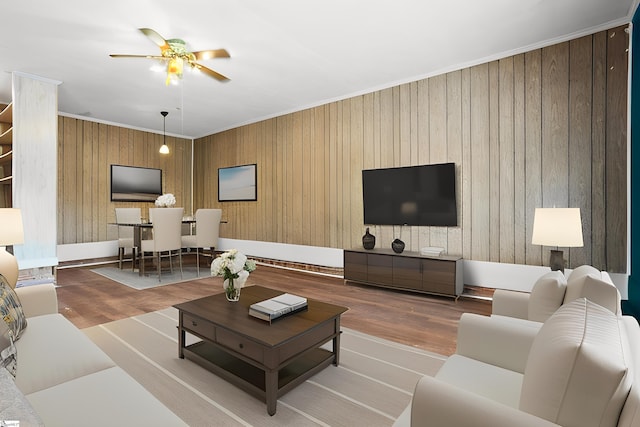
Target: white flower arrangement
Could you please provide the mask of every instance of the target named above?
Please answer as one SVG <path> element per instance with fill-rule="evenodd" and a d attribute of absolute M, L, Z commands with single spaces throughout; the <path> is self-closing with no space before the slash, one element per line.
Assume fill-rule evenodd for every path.
<path fill-rule="evenodd" d="M 165 193 L 157 198 L 155 202 L 155 205 L 159 207 L 171 207 L 175 205 L 176 204 L 176 200 L 173 194 L 169 193 Z"/>
<path fill-rule="evenodd" d="M 211 276 L 221 276 L 225 279 L 224 284 L 225 290 L 228 287 L 242 288 L 250 273 L 256 269 L 256 264 L 254 260 L 249 259 L 243 254 L 235 249 L 232 249 L 218 256 L 211 264 Z"/>

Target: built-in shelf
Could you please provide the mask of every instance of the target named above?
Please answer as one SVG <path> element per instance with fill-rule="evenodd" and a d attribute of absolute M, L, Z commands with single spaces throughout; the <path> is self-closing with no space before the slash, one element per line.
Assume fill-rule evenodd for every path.
<path fill-rule="evenodd" d="M 7 152 L 6 153 L 0 154 L 0 166 L 3 166 L 7 164 L 11 164 L 12 160 L 13 150 Z"/>
<path fill-rule="evenodd" d="M 6 123 L 11 124 L 12 122 L 12 103 L 7 106 L 1 111 L 0 112 L 0 123 Z"/>
<path fill-rule="evenodd" d="M 2 189 L 0 192 L 0 208 L 12 207 L 13 161 L 13 108 L 12 103 L 4 107 L 0 112 L 0 166 L 1 170 L 0 175 L 0 186 Z"/>
<path fill-rule="evenodd" d="M 12 143 L 12 128 L 9 128 L 1 134 L 0 135 L 0 145 L 11 145 Z"/>

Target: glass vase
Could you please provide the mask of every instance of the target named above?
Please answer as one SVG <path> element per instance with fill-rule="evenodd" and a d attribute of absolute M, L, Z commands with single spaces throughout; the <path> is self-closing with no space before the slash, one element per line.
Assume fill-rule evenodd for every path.
<path fill-rule="evenodd" d="M 224 285 L 225 295 L 228 301 L 235 302 L 239 301 L 241 289 L 242 288 L 234 286 L 234 278 L 224 279 Z"/>

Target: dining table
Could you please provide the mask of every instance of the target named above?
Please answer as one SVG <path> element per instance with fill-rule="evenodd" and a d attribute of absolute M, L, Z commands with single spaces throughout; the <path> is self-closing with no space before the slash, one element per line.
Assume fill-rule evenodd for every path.
<path fill-rule="evenodd" d="M 143 230 L 153 229 L 153 223 L 145 220 L 141 221 L 143 222 L 137 223 L 109 223 L 109 225 L 134 227 L 133 235 L 134 241 L 134 249 L 137 253 L 137 256 L 134 256 L 132 260 L 135 269 L 135 264 L 141 252 L 140 252 L 142 237 Z M 182 219 L 182 224 L 192 225 L 196 223 L 195 219 L 191 217 L 186 217 Z M 138 268 L 139 275 L 142 276 L 142 269 Z M 227 223 L 227 220 L 221 220 L 220 223 Z"/>
<path fill-rule="evenodd" d="M 134 242 L 133 244 L 136 251 L 137 255 L 133 257 L 132 261 L 135 269 L 135 264 L 141 254 L 141 246 L 142 236 L 143 230 L 153 229 L 153 222 L 144 221 L 139 223 L 110 223 L 110 225 L 133 227 L 134 230 L 133 235 Z M 183 218 L 182 224 L 189 224 L 187 225 L 195 224 L 196 220 L 191 218 Z M 138 268 L 139 275 L 142 276 L 142 269 Z"/>

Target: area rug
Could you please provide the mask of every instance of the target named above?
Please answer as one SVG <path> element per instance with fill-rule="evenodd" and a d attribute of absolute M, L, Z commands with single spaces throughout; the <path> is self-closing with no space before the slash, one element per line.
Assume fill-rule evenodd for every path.
<path fill-rule="evenodd" d="M 137 270 L 133 271 L 130 269 L 120 269 L 116 267 L 103 267 L 90 270 L 91 271 L 112 280 L 135 289 L 140 290 L 171 284 L 193 280 L 198 278 L 196 267 L 184 267 L 181 276 L 179 268 L 174 267 L 173 272 L 167 270 L 162 272 L 160 282 L 158 279 L 157 270 L 153 269 L 145 270 L 145 276 L 140 276 Z M 199 278 L 211 277 L 209 267 L 201 266 Z"/>
<path fill-rule="evenodd" d="M 85 334 L 99 346 L 120 366 L 190 426 L 224 426 L 229 425 L 262 426 L 391 426 L 410 401 L 415 384 L 424 375 L 434 375 L 445 360 L 443 356 L 375 337 L 342 327 L 340 362 L 339 366 L 331 365 L 278 399 L 276 415 L 269 416 L 264 403 L 190 361 L 178 358 L 177 325 L 178 311 L 173 308 L 157 311 L 84 329 Z M 195 342 L 196 338 L 188 335 L 188 344 Z"/>

